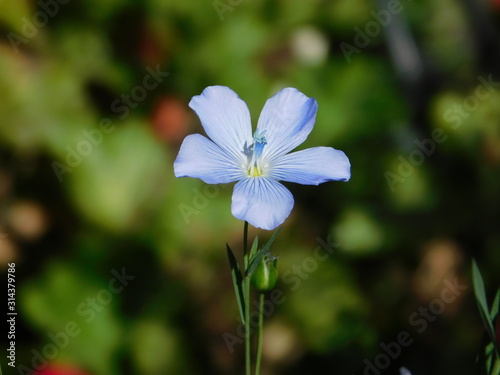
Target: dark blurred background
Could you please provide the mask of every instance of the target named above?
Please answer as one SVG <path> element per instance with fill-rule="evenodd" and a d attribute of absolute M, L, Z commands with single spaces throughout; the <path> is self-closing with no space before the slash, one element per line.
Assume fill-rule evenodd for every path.
<path fill-rule="evenodd" d="M 316 187 L 289 184 L 297 202 L 272 250 L 279 258 L 281 300 L 266 321 L 263 374 L 396 374 L 403 365 L 415 375 L 472 374 L 483 328 L 473 295 L 469 269 L 472 256 L 478 260 L 490 298 L 499 284 L 500 248 L 500 2 L 496 0 L 389 1 L 161 0 L 0 0 L 0 257 L 3 276 L 9 262 L 16 262 L 16 371 L 1 362 L 5 374 L 40 370 L 43 375 L 188 374 L 241 374 L 243 369 L 243 344 L 227 345 L 223 337 L 238 339 L 238 316 L 225 251 L 225 241 L 239 254 L 243 224 L 230 214 L 232 186 L 208 186 L 195 179 L 174 179 L 172 164 L 184 136 L 204 130 L 187 103 L 209 85 L 231 86 L 249 106 L 255 125 L 265 100 L 284 87 L 293 86 L 319 102 L 316 126 L 303 147 L 322 145 L 344 150 L 352 162 L 352 179 L 346 183 L 329 183 Z M 269 238 L 270 232 L 251 230 L 251 237 Z M 320 245 L 330 241 L 332 252 L 328 255 Z M 390 345 L 403 335 L 405 345 Z"/>

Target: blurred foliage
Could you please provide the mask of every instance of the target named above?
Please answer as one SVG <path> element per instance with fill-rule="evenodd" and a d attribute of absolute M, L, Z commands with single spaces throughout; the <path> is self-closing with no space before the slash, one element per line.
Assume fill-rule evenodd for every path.
<path fill-rule="evenodd" d="M 237 333 L 238 314 L 225 253 L 225 241 L 237 252 L 241 250 L 242 223 L 230 215 L 231 186 L 209 186 L 192 179 L 174 179 L 172 165 L 181 142 L 187 134 L 204 131 L 187 104 L 208 85 L 228 85 L 247 102 L 255 125 L 265 100 L 281 88 L 292 85 L 319 102 L 316 126 L 302 148 L 325 144 L 345 151 L 352 163 L 352 179 L 347 183 L 324 184 L 318 187 L 289 185 L 297 203 L 272 251 L 280 257 L 280 287 L 285 297 L 268 319 L 263 364 L 267 374 L 332 373 L 363 373 L 365 359 L 372 361 L 382 350 L 378 343 L 395 341 L 401 331 L 409 331 L 415 342 L 390 364 L 387 374 L 404 365 L 415 374 L 471 373 L 483 330 L 470 289 L 455 300 L 423 333 L 417 332 L 408 317 L 440 296 L 444 280 L 457 278 L 471 287 L 468 263 L 474 254 L 491 286 L 499 285 L 500 247 L 500 190 L 499 35 L 500 9 L 497 1 L 401 2 L 402 10 L 347 61 L 341 43 L 355 44 L 355 40 L 388 4 L 366 0 L 309 1 L 221 0 L 224 12 L 213 1 L 130 0 L 68 1 L 0 0 L 0 258 L 3 264 L 16 261 L 18 292 L 17 363 L 33 368 L 33 350 L 40 352 L 53 342 L 49 335 L 63 332 L 69 322 L 76 322 L 81 330 L 50 362 L 45 372 L 69 375 L 78 369 L 94 375 L 135 374 L 233 374 L 242 372 L 242 345 L 235 345 L 233 355 L 223 341 L 223 332 Z M 113 299 L 94 308 L 95 319 L 87 323 L 78 308 L 90 298 L 103 298 L 109 291 Z M 136 276 L 120 293 L 111 293 L 112 269 Z M 441 129 L 446 139 L 426 155 L 416 143 L 432 139 L 435 129 Z M 403 70 L 397 55 L 405 56 L 415 46 L 422 61 L 412 61 L 413 70 Z M 339 246 L 327 257 L 315 257 L 317 246 L 329 238 Z M 145 90 L 144 80 L 152 71 L 163 72 L 151 87 Z M 424 155 L 422 161 L 411 164 L 418 152 Z M 393 44 L 395 34 L 402 38 L 396 49 Z M 266 239 L 270 233 L 250 232 Z"/>

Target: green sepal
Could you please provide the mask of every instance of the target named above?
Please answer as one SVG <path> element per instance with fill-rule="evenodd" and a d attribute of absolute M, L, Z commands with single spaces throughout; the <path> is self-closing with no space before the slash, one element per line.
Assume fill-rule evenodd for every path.
<path fill-rule="evenodd" d="M 265 254 L 269 252 L 269 249 L 271 245 L 281 230 L 282 228 L 281 226 L 273 235 L 267 243 L 260 251 L 256 252 L 252 259 L 251 257 L 250 260 L 247 270 L 246 268 L 245 276 L 251 276 L 251 275 L 259 264 L 262 258 Z M 252 249 L 253 251 L 253 246 Z"/>
<path fill-rule="evenodd" d="M 249 255 L 249 259 L 252 259 L 255 255 L 258 249 L 258 236 L 256 236 L 252 245 Z"/>
<path fill-rule="evenodd" d="M 228 244 L 226 244 L 227 249 L 227 253 L 230 266 L 234 289 L 242 322 L 245 323 L 245 302 L 243 290 L 244 285 L 244 281 L 242 275 L 240 267 L 233 253 Z"/>

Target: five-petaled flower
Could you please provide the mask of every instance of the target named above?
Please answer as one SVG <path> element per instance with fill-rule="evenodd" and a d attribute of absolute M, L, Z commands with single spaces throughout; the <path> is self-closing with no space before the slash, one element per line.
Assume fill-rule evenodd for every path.
<path fill-rule="evenodd" d="M 177 158 L 174 163 L 174 172 L 177 177 L 189 177 L 198 178 L 209 184 L 218 184 L 238 181 L 235 186 L 232 198 L 232 214 L 237 218 L 248 222 L 255 227 L 267 230 L 271 230 L 282 224 L 291 212 L 294 202 L 293 197 L 289 190 L 277 181 L 285 181 L 308 185 L 314 185 L 333 180 L 347 181 L 350 177 L 350 163 L 344 152 L 328 147 L 316 147 L 288 153 L 304 142 L 314 126 L 317 109 L 317 102 L 293 88 L 284 88 L 267 101 L 261 113 L 256 130 L 253 136 L 249 111 L 244 101 L 240 99 L 236 93 L 227 87 L 219 86 L 206 87 L 201 95 L 193 97 L 189 105 L 198 115 L 205 131 L 210 139 L 200 134 L 193 134 L 186 137 L 182 144 Z"/>

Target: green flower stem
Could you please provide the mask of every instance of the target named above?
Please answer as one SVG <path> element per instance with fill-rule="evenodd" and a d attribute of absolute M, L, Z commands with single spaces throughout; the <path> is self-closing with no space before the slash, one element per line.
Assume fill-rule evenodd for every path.
<path fill-rule="evenodd" d="M 264 293 L 260 293 L 259 310 L 259 317 L 258 336 L 257 353 L 256 362 L 255 375 L 259 375 L 260 371 L 262 352 L 263 330 L 263 315 L 264 301 L 265 295 Z"/>
<path fill-rule="evenodd" d="M 244 283 L 245 291 L 245 348 L 245 352 L 246 374 L 251 375 L 251 342 L 250 337 L 251 339 L 250 328 L 251 330 L 250 323 L 250 280 L 247 276 Z"/>
<path fill-rule="evenodd" d="M 246 262 L 248 261 L 247 256 L 248 258 L 248 223 L 246 220 L 244 223 L 243 242 L 243 247 L 244 261 Z M 245 262 L 245 271 L 247 266 L 247 265 Z"/>
<path fill-rule="evenodd" d="M 245 359 L 246 375 L 251 375 L 251 357 L 250 324 L 250 277 L 245 276 L 244 281 L 244 289 L 245 321 Z M 243 241 L 244 267 L 244 271 L 246 272 L 248 265 L 249 261 L 248 246 L 248 223 L 246 220 L 244 224 Z"/>

